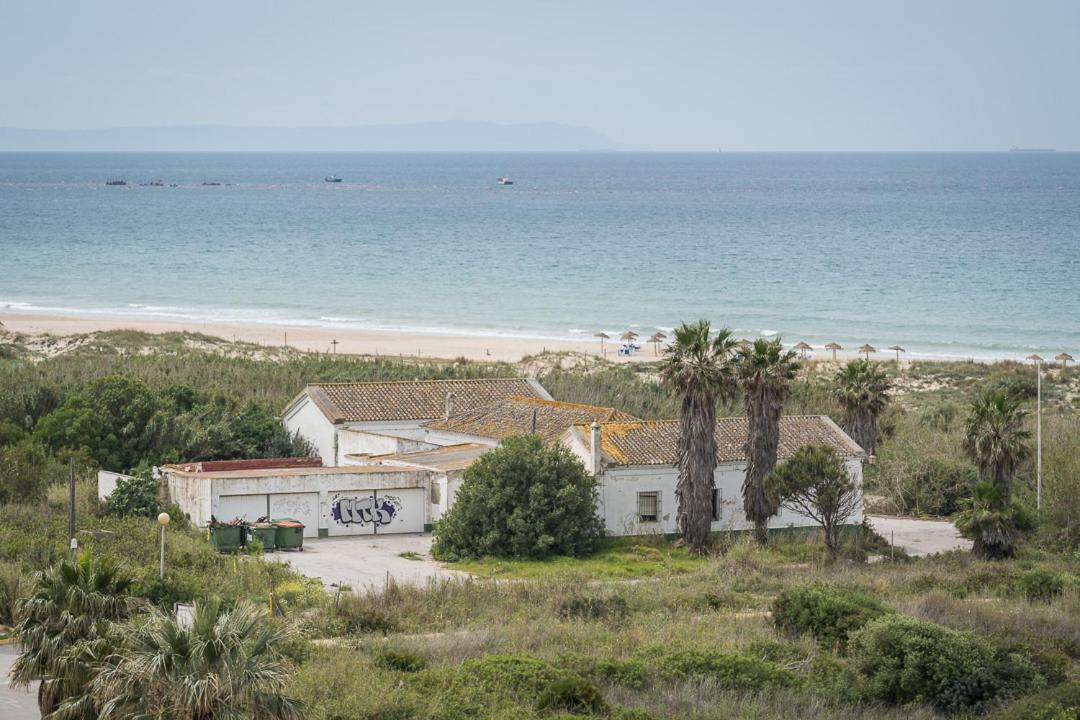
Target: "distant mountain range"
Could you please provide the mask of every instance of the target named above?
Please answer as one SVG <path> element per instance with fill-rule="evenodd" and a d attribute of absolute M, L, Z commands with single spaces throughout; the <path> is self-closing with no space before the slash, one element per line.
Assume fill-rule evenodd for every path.
<path fill-rule="evenodd" d="M 48 130 L 0 128 L 0 151 L 418 151 L 441 152 L 466 151 L 603 151 L 620 149 L 611 139 L 590 128 L 552 123 L 510 124 L 462 121 L 375 125 L 329 128 L 288 128 L 212 125 L 107 128 L 82 130 Z"/>

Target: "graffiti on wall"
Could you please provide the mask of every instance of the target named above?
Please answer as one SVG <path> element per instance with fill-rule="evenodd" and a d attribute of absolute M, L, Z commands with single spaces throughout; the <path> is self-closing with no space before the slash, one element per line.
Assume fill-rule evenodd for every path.
<path fill-rule="evenodd" d="M 355 525 L 361 527 L 371 525 L 377 528 L 390 524 L 402 509 L 402 503 L 400 497 L 389 495 L 363 495 L 347 497 L 336 496 L 332 502 L 331 511 L 333 520 L 339 524 L 347 526 Z"/>

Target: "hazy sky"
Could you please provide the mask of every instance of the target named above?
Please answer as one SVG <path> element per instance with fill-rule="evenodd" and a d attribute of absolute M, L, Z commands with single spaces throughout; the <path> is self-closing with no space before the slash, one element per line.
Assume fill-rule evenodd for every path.
<path fill-rule="evenodd" d="M 450 120 L 549 121 L 592 127 L 620 143 L 643 149 L 809 150 L 1002 149 L 1014 145 L 1080 149 L 1080 0 L 714 1 L 520 1 L 270 2 L 263 0 L 156 2 L 0 0 L 0 126 L 66 129 L 135 125 L 204 124 L 322 126 Z"/>

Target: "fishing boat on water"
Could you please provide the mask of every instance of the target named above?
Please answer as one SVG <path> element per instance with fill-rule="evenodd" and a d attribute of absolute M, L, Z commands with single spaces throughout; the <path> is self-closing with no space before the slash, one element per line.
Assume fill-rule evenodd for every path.
<path fill-rule="evenodd" d="M 333 175 L 329 175 L 324 178 L 324 182 L 331 183 L 338 183 L 342 182 L 342 178 Z"/>
<path fill-rule="evenodd" d="M 105 184 L 108 186 L 126 186 L 127 184 L 126 180 L 122 179 L 108 179 Z"/>
<path fill-rule="evenodd" d="M 500 177 L 497 181 L 498 185 L 506 186 L 513 185 L 514 181 L 509 177 Z"/>

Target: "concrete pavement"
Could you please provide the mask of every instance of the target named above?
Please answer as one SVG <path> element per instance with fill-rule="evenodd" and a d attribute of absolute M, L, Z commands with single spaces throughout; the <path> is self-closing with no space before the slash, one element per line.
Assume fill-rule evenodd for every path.
<path fill-rule="evenodd" d="M 0 717 L 4 720 L 39 720 L 40 716 L 37 703 L 37 682 L 32 683 L 29 690 L 23 688 L 15 689 L 10 686 L 10 679 L 9 672 L 15 660 L 20 653 L 17 645 L 5 645 L 0 647 Z"/>
<path fill-rule="evenodd" d="M 305 539 L 303 552 L 283 551 L 265 554 L 265 560 L 290 563 L 298 572 L 310 577 L 318 577 L 328 586 L 345 583 L 356 590 L 372 586 L 382 588 L 390 577 L 400 583 L 423 585 L 433 579 L 463 576 L 432 559 L 430 553 L 432 538 L 430 534 L 388 534 L 384 535 Z M 401 553 L 415 553 L 420 559 L 401 558 Z"/>
<path fill-rule="evenodd" d="M 948 521 L 934 521 L 900 517 L 866 516 L 872 526 L 886 541 L 890 541 L 912 556 L 922 556 L 957 550 L 970 551 L 973 541 L 963 538 L 953 524 Z"/>

